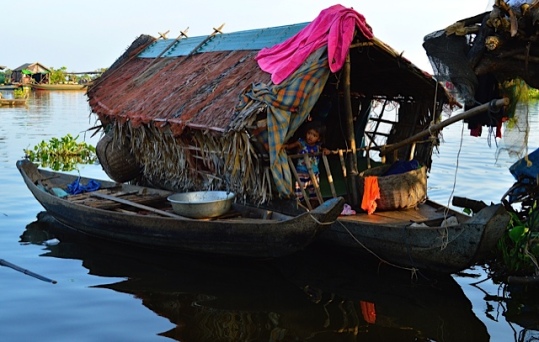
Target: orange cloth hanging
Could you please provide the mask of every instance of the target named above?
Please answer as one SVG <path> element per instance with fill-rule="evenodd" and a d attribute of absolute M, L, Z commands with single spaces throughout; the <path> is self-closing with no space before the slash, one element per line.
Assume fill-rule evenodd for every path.
<path fill-rule="evenodd" d="M 376 323 L 376 314 L 375 303 L 364 301 L 360 301 L 360 305 L 361 311 L 363 318 L 367 323 L 374 324 Z"/>
<path fill-rule="evenodd" d="M 361 207 L 364 210 L 369 214 L 373 214 L 377 207 L 376 200 L 380 198 L 380 191 L 378 183 L 378 177 L 374 176 L 367 176 L 364 180 L 364 189 Z"/>

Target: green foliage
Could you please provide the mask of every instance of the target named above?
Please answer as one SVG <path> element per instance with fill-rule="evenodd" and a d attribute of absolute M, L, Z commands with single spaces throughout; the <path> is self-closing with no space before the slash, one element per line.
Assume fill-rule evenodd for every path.
<path fill-rule="evenodd" d="M 55 137 L 51 138 L 48 142 L 42 141 L 31 149 L 24 150 L 26 156 L 30 161 L 39 163 L 43 167 L 49 167 L 54 170 L 70 171 L 76 169 L 77 164 L 91 164 L 97 160 L 95 147 L 83 142 L 77 143 L 78 136 L 73 138 L 69 133 L 67 135 L 59 139 Z"/>
<path fill-rule="evenodd" d="M 527 219 L 520 219 L 516 213 L 511 213 L 511 219 L 505 236 L 500 239 L 498 246 L 502 254 L 503 261 L 508 273 L 515 274 L 523 274 L 528 275 L 531 273 L 535 274 L 539 273 L 539 265 L 537 261 L 539 254 L 539 211 L 537 207 L 537 202 L 534 202 L 528 213 Z"/>
<path fill-rule="evenodd" d="M 531 88 L 530 88 L 528 92 L 528 95 L 530 99 L 534 99 L 535 100 L 539 99 L 539 89 Z"/>
<path fill-rule="evenodd" d="M 63 66 L 59 69 L 50 68 L 51 71 L 49 75 L 49 82 L 52 84 L 58 84 L 66 82 L 66 75 L 67 67 Z"/>
<path fill-rule="evenodd" d="M 5 71 L 0 71 L 0 84 L 10 84 L 12 80 L 11 81 L 12 70 L 8 69 L 3 70 Z"/>
<path fill-rule="evenodd" d="M 18 99 L 20 98 L 24 98 L 28 97 L 28 90 L 24 88 L 17 88 L 13 90 L 13 92 L 14 98 Z"/>

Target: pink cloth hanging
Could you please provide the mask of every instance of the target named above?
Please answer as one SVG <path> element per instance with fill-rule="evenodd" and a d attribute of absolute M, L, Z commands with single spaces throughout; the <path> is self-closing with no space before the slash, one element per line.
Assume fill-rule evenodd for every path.
<path fill-rule="evenodd" d="M 260 51 L 256 58 L 261 69 L 271 74 L 273 84 L 279 84 L 298 69 L 307 58 L 315 51 L 327 44 L 328 49 L 328 61 L 331 72 L 337 72 L 342 68 L 357 26 L 365 38 L 370 39 L 374 37 L 371 27 L 367 24 L 364 16 L 352 9 L 339 5 L 334 5 L 322 11 L 316 19 L 310 23 L 302 30 L 294 36 L 285 41 L 270 48 L 265 48 Z"/>

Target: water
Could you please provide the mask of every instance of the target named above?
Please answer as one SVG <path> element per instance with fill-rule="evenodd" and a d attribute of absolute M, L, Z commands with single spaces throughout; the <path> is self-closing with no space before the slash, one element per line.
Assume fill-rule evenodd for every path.
<path fill-rule="evenodd" d="M 0 258 L 54 280 L 57 284 L 41 281 L 7 267 L 0 267 L 0 339 L 4 341 L 148 341 L 176 340 L 187 341 L 282 341 L 299 340 L 322 341 L 378 340 L 495 341 L 528 341 L 539 336 L 537 298 L 528 296 L 520 300 L 518 288 L 509 294 L 502 293 L 500 285 L 491 283 L 480 266 L 466 271 L 469 276 L 456 276 L 437 279 L 421 278 L 411 283 L 409 274 L 383 270 L 381 274 L 344 256 L 313 249 L 277 262 L 240 261 L 196 256 L 173 256 L 117 246 L 76 235 L 67 235 L 54 226 L 36 222 L 36 216 L 42 209 L 26 188 L 14 164 L 24 155 L 23 150 L 52 137 L 63 137 L 68 133 L 95 146 L 99 138 L 83 131 L 95 125 L 83 92 L 32 92 L 27 108 L 1 108 L 0 145 Z M 498 201 L 514 181 L 507 168 L 514 162 L 503 153 L 496 161 L 495 147 L 488 148 L 487 136 L 474 138 L 458 123 L 445 130 L 440 154 L 434 156 L 433 172 L 429 175 L 429 197 L 446 205 L 451 194 L 486 201 Z M 530 152 L 537 148 L 538 114 L 534 106 L 531 124 Z M 80 172 L 88 177 L 107 178 L 99 165 L 80 166 Z"/>

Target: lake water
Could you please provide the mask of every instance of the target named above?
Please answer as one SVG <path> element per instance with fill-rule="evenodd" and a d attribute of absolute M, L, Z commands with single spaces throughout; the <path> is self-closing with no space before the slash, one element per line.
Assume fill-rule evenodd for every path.
<path fill-rule="evenodd" d="M 195 256 L 173 256 L 112 245 L 81 236 L 62 234 L 56 226 L 37 221 L 36 215 L 43 210 L 24 185 L 14 163 L 24 156 L 23 149 L 32 147 L 41 141 L 70 134 L 95 146 L 98 139 L 83 131 L 95 124 L 83 92 L 32 92 L 27 107 L 0 107 L 0 258 L 56 281 L 54 285 L 0 265 L 0 340 L 5 341 L 354 341 L 531 341 L 539 337 L 539 299 L 530 294 L 522 295 L 518 288 L 504 291 L 504 287 L 489 280 L 481 266 L 468 270 L 465 275 L 436 278 L 420 277 L 412 281 L 409 274 L 384 270 L 378 274 L 371 267 L 349 257 L 314 249 L 277 261 L 245 261 Z M 497 160 L 495 146 L 489 147 L 486 131 L 480 138 L 471 137 L 460 122 L 444 130 L 444 141 L 434 158 L 433 171 L 429 177 L 429 198 L 447 204 L 451 194 L 489 202 L 498 201 L 514 181 L 507 168 L 515 161 L 502 153 Z M 531 117 L 530 152 L 538 147 L 538 110 L 534 105 Z M 81 175 L 97 178 L 107 178 L 99 165 L 80 166 Z"/>

